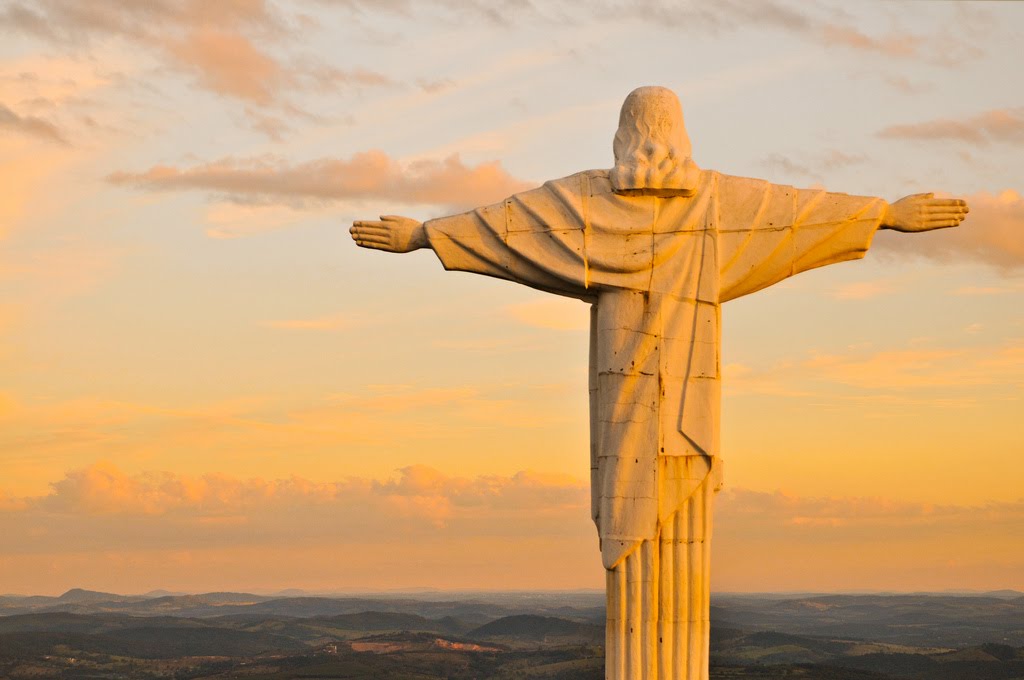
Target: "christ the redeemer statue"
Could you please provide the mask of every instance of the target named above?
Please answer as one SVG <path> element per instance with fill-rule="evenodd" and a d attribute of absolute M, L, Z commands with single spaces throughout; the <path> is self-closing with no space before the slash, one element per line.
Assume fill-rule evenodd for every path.
<path fill-rule="evenodd" d="M 694 164 L 679 102 L 673 91 L 658 87 L 641 87 L 624 100 L 614 144 L 615 168 L 580 172 L 467 213 L 421 223 L 405 217 L 383 216 L 380 221 L 356 221 L 350 231 L 358 245 L 394 253 L 431 247 L 447 270 L 467 271 L 508 280 L 591 304 L 590 388 L 592 509 L 607 577 L 606 677 L 618 680 L 695 680 L 708 678 L 709 628 L 709 554 L 713 494 L 722 485 L 719 452 L 720 368 L 720 305 L 809 269 L 863 257 L 879 227 L 911 232 L 958 226 L 968 211 L 965 201 L 920 194 L 890 204 L 879 198 L 800 189 L 700 169 Z"/>

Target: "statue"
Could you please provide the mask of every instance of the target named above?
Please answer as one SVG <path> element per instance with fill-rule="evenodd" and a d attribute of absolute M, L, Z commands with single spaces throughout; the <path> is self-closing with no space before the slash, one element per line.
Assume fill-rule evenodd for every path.
<path fill-rule="evenodd" d="M 625 98 L 614 143 L 615 168 L 584 171 L 463 214 L 421 222 L 398 216 L 355 222 L 350 231 L 358 246 L 398 253 L 431 247 L 446 268 L 501 278 L 591 303 L 590 388 L 592 510 L 607 578 L 606 678 L 693 680 L 708 678 L 709 630 L 709 563 L 713 493 L 720 488 L 719 427 L 720 385 L 719 334 L 720 304 L 762 289 L 805 270 L 863 257 L 879 227 L 912 233 L 960 225 L 968 210 L 965 201 L 915 194 L 891 204 L 882 199 L 795 188 L 700 169 L 693 161 L 679 100 L 670 89 L 642 86 Z"/>

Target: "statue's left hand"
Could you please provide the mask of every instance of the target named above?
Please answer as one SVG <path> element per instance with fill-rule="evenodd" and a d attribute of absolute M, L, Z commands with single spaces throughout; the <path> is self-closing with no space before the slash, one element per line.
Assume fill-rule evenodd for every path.
<path fill-rule="evenodd" d="M 933 193 L 927 193 L 907 196 L 889 206 L 882 221 L 882 227 L 903 232 L 919 232 L 959 226 L 970 210 L 963 199 L 935 198 Z"/>
<path fill-rule="evenodd" d="M 388 252 L 401 253 L 410 252 L 428 246 L 425 230 L 420 222 L 410 218 L 390 215 L 382 215 L 379 221 L 355 221 L 349 231 L 356 243 L 362 247 L 382 250 Z"/>

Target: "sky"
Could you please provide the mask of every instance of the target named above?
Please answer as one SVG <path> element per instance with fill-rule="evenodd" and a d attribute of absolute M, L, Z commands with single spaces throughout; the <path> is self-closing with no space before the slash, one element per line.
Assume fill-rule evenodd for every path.
<path fill-rule="evenodd" d="M 515 0 L 109 0 L 0 0 L 0 592 L 57 594 L 74 586 L 116 592 L 304 589 L 316 592 L 404 589 L 567 589 L 604 587 L 595 529 L 588 515 L 587 306 L 484 277 L 444 272 L 430 250 L 399 256 L 358 249 L 346 233 L 353 220 L 398 213 L 422 220 L 484 205 L 549 179 L 612 164 L 611 144 L 622 99 L 637 85 L 662 84 L 680 94 L 697 164 L 722 172 L 893 200 L 926 190 L 968 199 L 972 213 L 959 229 L 925 234 L 880 233 L 866 259 L 807 272 L 723 309 L 723 489 L 717 499 L 712 584 L 715 591 L 1024 589 L 1024 67 L 1024 3 L 708 1 L 704 2 Z"/>

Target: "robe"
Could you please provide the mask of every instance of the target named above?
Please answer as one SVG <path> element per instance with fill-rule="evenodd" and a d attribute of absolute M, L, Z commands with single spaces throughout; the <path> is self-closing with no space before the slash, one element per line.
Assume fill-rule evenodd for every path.
<path fill-rule="evenodd" d="M 679 509 L 702 482 L 719 472 L 720 348 L 720 303 L 760 290 L 797 273 L 828 264 L 863 257 L 888 205 L 882 199 L 794 188 L 705 170 L 692 197 L 621 196 L 613 191 L 606 170 L 591 170 L 554 180 L 490 206 L 424 223 L 428 242 L 445 268 L 501 278 L 591 303 L 590 387 L 592 515 L 598 529 L 604 566 L 611 570 L 643 540 L 655 539 L 662 524 Z"/>

